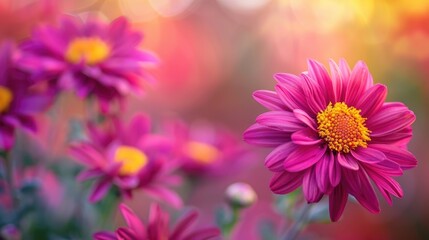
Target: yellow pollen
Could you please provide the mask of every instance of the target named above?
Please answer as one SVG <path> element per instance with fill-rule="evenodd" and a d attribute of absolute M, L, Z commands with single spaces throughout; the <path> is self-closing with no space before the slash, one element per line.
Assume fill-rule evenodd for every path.
<path fill-rule="evenodd" d="M 13 99 L 13 94 L 8 88 L 1 86 L 0 87 L 0 113 L 7 111 Z"/>
<path fill-rule="evenodd" d="M 195 161 L 199 163 L 206 164 L 210 164 L 214 162 L 218 157 L 220 153 L 219 152 L 216 148 L 208 144 L 194 141 L 188 142 L 185 148 L 185 151 L 188 155 L 191 158 Z"/>
<path fill-rule="evenodd" d="M 88 64 L 96 64 L 103 61 L 109 56 L 110 52 L 110 48 L 108 44 L 99 38 L 95 37 L 80 37 L 82 38 L 77 38 L 71 41 L 68 45 L 65 55 L 66 60 L 72 63 L 78 63 L 83 60 Z"/>
<path fill-rule="evenodd" d="M 117 148 L 115 152 L 114 159 L 117 162 L 121 162 L 122 164 L 121 169 L 120 167 L 119 173 L 122 175 L 130 175 L 135 174 L 141 170 L 148 162 L 148 158 L 147 157 L 143 152 L 136 148 L 128 146 L 121 146 Z"/>
<path fill-rule="evenodd" d="M 369 136 L 370 132 L 371 132 L 365 125 L 366 118 L 363 118 L 360 114 L 361 111 L 353 107 L 349 107 L 343 102 L 337 102 L 333 107 L 331 102 L 325 109 L 317 114 L 318 132 L 319 136 L 324 139 L 330 149 L 334 151 L 348 153 L 352 150 L 358 147 L 367 147 L 367 142 L 371 140 Z"/>

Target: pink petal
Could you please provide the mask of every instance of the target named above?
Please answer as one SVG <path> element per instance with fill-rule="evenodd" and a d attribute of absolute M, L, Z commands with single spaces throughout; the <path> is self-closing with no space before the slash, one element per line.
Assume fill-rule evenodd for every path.
<path fill-rule="evenodd" d="M 247 143 L 268 147 L 276 147 L 280 145 L 290 141 L 290 134 L 280 131 L 274 130 L 260 124 L 256 123 L 251 126 L 245 131 L 243 135 L 244 139 Z"/>
<path fill-rule="evenodd" d="M 378 136 L 380 137 L 375 136 L 371 136 L 371 143 L 375 144 L 379 144 L 392 145 L 392 146 L 404 148 L 410 141 L 413 135 L 411 127 L 408 127 L 401 130 L 386 136 Z"/>
<path fill-rule="evenodd" d="M 106 178 L 105 178 L 96 183 L 93 188 L 89 197 L 89 201 L 93 203 L 97 202 L 103 198 L 107 193 L 111 186 L 111 180 Z"/>
<path fill-rule="evenodd" d="M 291 139 L 293 142 L 294 143 L 298 145 L 316 145 L 321 143 L 322 141 L 322 139 L 320 139 L 317 133 L 313 130 L 309 128 L 304 128 L 304 129 L 296 131 L 291 135 Z"/>
<path fill-rule="evenodd" d="M 349 192 L 353 195 L 360 204 L 372 213 L 378 213 L 380 210 L 379 203 L 373 188 L 370 183 L 368 177 L 365 172 L 361 170 L 357 171 L 353 171 L 347 170 L 343 168 L 343 176 L 347 183 Z"/>
<path fill-rule="evenodd" d="M 376 163 L 384 160 L 386 157 L 383 152 L 380 151 L 375 149 L 370 146 L 366 147 L 368 148 L 358 148 L 354 150 L 351 151 L 351 155 L 356 159 L 362 162 L 369 163 Z"/>
<path fill-rule="evenodd" d="M 323 93 L 326 94 L 325 99 L 329 101 L 335 101 L 335 95 L 333 87 L 333 82 L 326 69 L 322 64 L 314 60 L 309 59 L 311 60 L 308 60 L 308 73 L 311 78 L 317 81 Z"/>
<path fill-rule="evenodd" d="M 326 150 L 326 145 L 322 145 L 324 146 L 300 146 L 293 152 L 287 157 L 284 163 L 284 168 L 286 171 L 293 172 L 298 172 L 308 168 L 312 166 L 319 161 L 322 157 Z"/>
<path fill-rule="evenodd" d="M 76 178 L 79 181 L 85 181 L 94 178 L 100 177 L 104 175 L 104 172 L 101 170 L 97 168 L 95 169 L 91 169 L 82 171 Z"/>
<path fill-rule="evenodd" d="M 117 240 L 116 236 L 114 236 L 116 235 L 110 232 L 100 231 L 102 232 L 98 232 L 94 234 L 93 233 L 93 238 L 96 240 Z"/>
<path fill-rule="evenodd" d="M 305 198 L 306 199 L 308 203 L 314 203 L 319 201 L 323 197 L 323 193 L 319 190 L 317 182 L 317 175 L 315 171 L 315 168 L 311 168 L 310 170 L 305 173 L 303 180 L 303 191 Z"/>
<path fill-rule="evenodd" d="M 332 152 L 330 152 L 329 161 L 329 176 L 330 182 L 333 187 L 337 186 L 340 183 L 341 179 L 341 166 L 338 162 L 338 161 Z"/>
<path fill-rule="evenodd" d="M 140 239 L 142 238 L 137 238 L 133 230 L 121 227 L 116 230 L 116 235 L 118 239 L 123 240 L 131 240 Z"/>
<path fill-rule="evenodd" d="M 310 77 L 305 74 L 300 74 L 304 81 L 302 87 L 306 101 L 307 105 L 311 111 L 312 114 L 315 115 L 322 110 L 328 105 L 328 101 L 327 101 L 325 96 L 321 90 L 319 85 L 314 80 L 309 78 Z"/>
<path fill-rule="evenodd" d="M 274 174 L 270 182 L 270 190 L 277 194 L 286 194 L 292 192 L 302 184 L 302 180 L 304 175 L 302 172 L 298 173 L 294 173 L 288 172 L 284 171 L 286 172 L 278 173 L 274 173 Z"/>
<path fill-rule="evenodd" d="M 178 209 L 182 207 L 183 206 L 183 202 L 179 195 L 175 192 L 163 187 L 155 186 L 152 187 L 146 187 L 145 186 L 144 191 L 153 197 L 160 200 L 164 201 L 174 207 Z"/>
<path fill-rule="evenodd" d="M 124 204 L 122 202 L 119 207 L 122 214 L 126 222 L 129 227 L 135 234 L 135 235 L 138 239 L 142 239 L 146 238 L 146 229 L 144 225 L 140 219 L 137 216 L 134 211 Z"/>
<path fill-rule="evenodd" d="M 367 66 L 361 61 L 359 61 L 355 66 L 350 76 L 346 91 L 345 98 L 345 103 L 349 106 L 356 106 L 357 103 L 361 97 L 362 97 L 369 86 L 372 86 L 372 78 L 369 73 Z"/>
<path fill-rule="evenodd" d="M 361 110 L 361 114 L 362 116 L 367 117 L 371 116 L 379 110 L 384 103 L 385 100 L 387 95 L 387 89 L 385 85 L 379 84 L 377 84 L 372 87 L 368 89 L 362 97 L 361 97 L 355 107 Z"/>
<path fill-rule="evenodd" d="M 347 203 L 348 197 L 348 195 L 341 184 L 336 187 L 335 187 L 333 191 L 329 196 L 329 208 L 331 221 L 335 222 L 338 221 L 342 214 L 344 210 Z"/>
<path fill-rule="evenodd" d="M 184 217 L 178 221 L 178 224 L 174 227 L 174 231 L 173 232 L 170 236 L 170 239 L 180 239 L 180 238 L 184 233 L 196 220 L 198 216 L 198 214 L 196 211 L 192 211 Z"/>
<path fill-rule="evenodd" d="M 290 110 L 298 109 L 302 109 L 306 111 L 310 110 L 309 109 L 306 103 L 306 100 L 301 85 L 298 87 L 294 87 L 279 85 L 275 85 L 275 89 L 279 97 L 282 101 L 285 106 Z"/>
<path fill-rule="evenodd" d="M 253 93 L 253 98 L 259 103 L 263 106 L 270 110 L 274 111 L 279 110 L 287 110 L 283 103 L 280 99 L 276 92 L 265 90 L 258 90 Z"/>
<path fill-rule="evenodd" d="M 347 84 L 346 80 L 341 71 L 337 64 L 331 59 L 329 61 L 331 76 L 333 89 L 334 91 L 334 99 L 330 99 L 334 102 L 341 102 L 343 98 L 344 93 L 343 88 L 343 86 Z"/>
<path fill-rule="evenodd" d="M 330 166 L 331 162 L 334 162 L 335 160 L 331 154 L 332 153 L 325 153 L 321 159 L 315 166 L 315 172 L 319 174 L 317 175 L 316 179 L 317 185 L 319 188 L 320 192 L 325 193 L 329 190 L 331 186 L 330 181 L 329 174 Z"/>
<path fill-rule="evenodd" d="M 312 130 L 317 131 L 317 125 L 315 119 L 311 118 L 307 113 L 300 109 L 294 109 L 293 112 L 296 118 L 306 125 L 312 129 Z"/>
<path fill-rule="evenodd" d="M 277 130 L 287 132 L 293 132 L 303 128 L 303 124 L 297 119 L 296 118 L 292 112 L 284 111 L 269 111 L 271 112 L 267 112 L 260 115 L 256 118 L 256 122 L 267 127 Z"/>
<path fill-rule="evenodd" d="M 288 157 L 291 152 L 295 151 L 296 147 L 296 145 L 291 142 L 287 142 L 287 143 L 281 145 L 276 148 L 269 154 L 267 156 L 265 159 L 265 166 L 270 170 L 275 172 L 279 172 L 283 171 L 283 164 L 284 160 Z"/>
<path fill-rule="evenodd" d="M 391 194 L 397 197 L 401 198 L 403 195 L 403 191 L 399 184 L 394 180 L 390 177 L 371 170 L 367 172 L 369 176 L 373 181 L 383 195 L 387 202 L 388 202 L 391 206 L 392 202 L 390 195 Z"/>
<path fill-rule="evenodd" d="M 414 155 L 410 152 L 405 149 L 399 148 L 395 146 L 388 145 L 382 144 L 371 144 L 371 148 L 377 149 L 378 150 L 384 153 L 387 158 L 388 159 L 397 163 L 404 170 L 413 168 L 417 165 L 417 161 Z"/>
<path fill-rule="evenodd" d="M 409 110 L 406 106 L 400 103 L 385 103 L 378 112 L 366 121 L 368 127 L 372 132 L 369 137 L 377 137 L 386 136 L 394 133 L 410 126 L 415 120 L 415 116 L 413 112 Z"/>
<path fill-rule="evenodd" d="M 359 169 L 359 165 L 355 158 L 349 154 L 346 154 L 338 153 L 337 156 L 338 163 L 342 166 L 351 170 L 353 170 L 355 171 Z"/>

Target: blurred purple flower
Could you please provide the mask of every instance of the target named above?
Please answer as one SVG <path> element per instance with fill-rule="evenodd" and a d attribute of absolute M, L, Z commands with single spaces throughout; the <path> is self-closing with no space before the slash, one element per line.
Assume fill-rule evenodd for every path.
<path fill-rule="evenodd" d="M 172 126 L 175 144 L 174 149 L 177 155 L 178 163 L 183 171 L 191 176 L 197 176 L 201 177 L 225 175 L 233 171 L 238 169 L 246 158 L 249 152 L 233 134 L 223 129 L 212 126 L 207 123 L 199 123 L 188 126 L 181 122 L 177 121 Z"/>
<path fill-rule="evenodd" d="M 180 178 L 171 174 L 175 168 L 174 164 L 166 161 L 170 159 L 169 152 L 171 152 L 171 144 L 169 140 L 164 137 L 156 135 L 150 133 L 150 123 L 148 118 L 143 115 L 136 115 L 126 127 L 123 122 L 116 119 L 112 120 L 113 124 L 104 129 L 94 127 L 93 125 L 88 125 L 89 136 L 90 140 L 76 143 L 71 146 L 71 152 L 75 159 L 87 167 L 78 177 L 79 180 L 97 179 L 94 187 L 90 196 L 90 202 L 96 202 L 103 198 L 112 185 L 116 185 L 124 196 L 131 197 L 133 189 L 142 189 L 148 194 L 166 201 L 176 207 L 180 207 L 182 203 L 181 199 L 175 192 L 168 189 L 168 186 L 176 185 L 180 183 Z"/>
<path fill-rule="evenodd" d="M 34 132 L 37 130 L 36 124 L 33 118 L 33 115 L 43 110 L 48 106 L 52 99 L 51 95 L 38 92 L 37 89 L 33 88 L 28 78 L 28 75 L 24 74 L 16 69 L 14 58 L 15 54 L 13 45 L 8 42 L 2 42 L 0 48 L 0 150 L 8 150 L 13 146 L 14 140 L 14 133 L 16 128 L 21 128 Z"/>
<path fill-rule="evenodd" d="M 156 59 L 153 55 L 138 48 L 142 40 L 142 36 L 139 32 L 131 30 L 128 21 L 123 17 L 118 18 L 108 25 L 94 20 L 90 20 L 84 23 L 76 18 L 64 16 L 59 27 L 44 25 L 36 29 L 32 37 L 22 45 L 23 53 L 19 61 L 21 68 L 34 74 L 36 79 L 48 79 L 56 87 L 60 89 L 74 89 L 79 97 L 95 96 L 99 101 L 102 110 L 107 111 L 110 102 L 114 100 L 120 100 L 127 94 L 131 92 L 138 94 L 142 92 L 142 78 L 149 80 L 153 79 L 142 69 L 142 63 L 155 63 Z"/>
<path fill-rule="evenodd" d="M 118 228 L 115 233 L 107 232 L 99 232 L 94 234 L 94 239 L 99 240 L 162 240 L 166 239 L 173 240 L 192 240 L 196 239 L 201 240 L 211 239 L 220 235 L 220 231 L 216 228 L 202 228 L 195 230 L 190 229 L 198 217 L 198 213 L 195 211 L 190 212 L 178 220 L 174 228 L 170 232 L 169 227 L 169 215 L 161 210 L 158 204 L 153 204 L 150 211 L 149 222 L 145 225 L 131 209 L 122 203 L 120 207 L 121 212 L 129 228 Z"/>
<path fill-rule="evenodd" d="M 387 88 L 379 83 L 375 85 L 366 65 L 359 61 L 352 71 L 345 61 L 341 60 L 339 66 L 334 62 L 330 61 L 331 77 L 320 63 L 310 60 L 308 70 L 299 76 L 285 73 L 276 74 L 276 91 L 259 90 L 254 93 L 254 99 L 271 111 L 257 116 L 256 123 L 245 131 L 244 138 L 249 143 L 269 147 L 277 147 L 265 158 L 265 166 L 275 173 L 270 185 L 272 192 L 286 195 L 302 185 L 305 198 L 310 203 L 318 202 L 324 195 L 329 195 L 331 220 L 336 221 L 340 218 L 347 202 L 348 194 L 354 196 L 360 204 L 373 213 L 380 212 L 379 203 L 372 185 L 377 187 L 388 203 L 392 204 L 391 195 L 402 198 L 403 192 L 400 186 L 392 177 L 402 175 L 404 170 L 415 167 L 417 162 L 413 154 L 407 151 L 407 145 L 412 136 L 411 124 L 415 121 L 415 115 L 404 104 L 396 102 L 385 102 Z"/>

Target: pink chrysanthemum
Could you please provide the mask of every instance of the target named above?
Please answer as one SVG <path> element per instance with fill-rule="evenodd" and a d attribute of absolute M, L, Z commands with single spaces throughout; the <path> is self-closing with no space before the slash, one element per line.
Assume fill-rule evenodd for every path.
<path fill-rule="evenodd" d="M 55 86 L 61 89 L 74 89 L 79 97 L 95 96 L 99 101 L 102 109 L 106 109 L 111 100 L 121 100 L 128 92 L 141 93 L 142 83 L 140 79 L 150 80 L 151 78 L 142 68 L 142 63 L 153 63 L 157 61 L 153 55 L 138 49 L 143 36 L 138 32 L 131 30 L 126 19 L 122 17 L 118 18 L 108 25 L 94 20 L 89 20 L 85 23 L 76 18 L 64 17 L 59 27 L 45 25 L 36 29 L 31 39 L 24 43 L 22 47 L 24 53 L 19 61 L 22 69 L 30 72 L 38 79 L 48 79 Z"/>
<path fill-rule="evenodd" d="M 194 230 L 190 229 L 198 217 L 198 213 L 195 211 L 190 212 L 177 221 L 175 227 L 171 230 L 169 230 L 169 215 L 163 212 L 157 204 L 152 204 L 150 212 L 149 221 L 145 226 L 135 213 L 125 205 L 121 203 L 120 208 L 121 212 L 129 228 L 118 228 L 115 233 L 107 232 L 99 232 L 94 234 L 94 239 L 99 240 L 162 240 L 166 239 L 173 240 L 204 240 L 213 238 L 219 236 L 220 232 L 217 228 L 205 228 Z"/>
<path fill-rule="evenodd" d="M 415 121 L 415 115 L 404 104 L 397 102 L 384 102 L 388 91 L 383 84 L 373 84 L 373 80 L 364 62 L 358 62 L 352 71 L 343 59 L 338 65 L 330 61 L 331 77 L 320 63 L 310 60 L 308 64 L 308 71 L 298 76 L 285 73 L 275 74 L 277 84 L 274 91 L 259 90 L 254 93 L 254 99 L 270 110 L 257 117 L 256 123 L 246 130 L 243 137 L 249 143 L 269 147 L 277 147 L 265 158 L 265 166 L 275 173 L 270 184 L 271 191 L 278 194 L 287 194 L 302 185 L 304 196 L 309 203 L 317 202 L 325 195 L 329 195 L 331 221 L 337 221 L 342 214 L 349 194 L 355 197 L 360 204 L 373 213 L 379 212 L 379 202 L 372 186 L 376 186 L 388 203 L 392 204 L 391 195 L 402 198 L 403 192 L 400 185 L 392 178 L 403 174 L 403 170 L 416 166 L 417 162 L 413 154 L 407 151 L 407 145 L 412 136 L 411 124 Z"/>
<path fill-rule="evenodd" d="M 12 148 L 14 141 L 14 133 L 16 128 L 22 128 L 30 131 L 35 132 L 37 128 L 33 116 L 47 107 L 52 99 L 52 95 L 41 93 L 32 87 L 27 75 L 20 72 L 16 69 L 15 61 L 13 60 L 14 50 L 12 44 L 4 41 L 0 46 L 0 150 L 8 150 Z"/>
<path fill-rule="evenodd" d="M 71 148 L 71 152 L 75 159 L 88 167 L 77 178 L 81 180 L 85 180 L 95 178 L 96 182 L 89 198 L 91 202 L 95 202 L 101 199 L 105 195 L 112 185 L 117 186 L 121 192 L 127 196 L 131 196 L 133 190 L 138 189 L 142 189 L 148 194 L 166 201 L 176 207 L 180 207 L 182 202 L 176 193 L 168 188 L 168 186 L 180 184 L 180 179 L 170 173 L 174 170 L 174 167 L 166 162 L 169 158 L 167 154 L 171 148 L 169 141 L 161 136 L 155 135 L 150 133 L 150 125 L 149 120 L 146 116 L 140 115 L 136 115 L 127 126 L 115 118 L 111 127 L 104 129 L 97 128 L 91 125 L 88 126 L 90 140 L 74 144 Z"/>
<path fill-rule="evenodd" d="M 212 176 L 226 175 L 238 167 L 245 159 L 248 152 L 233 134 L 226 130 L 211 125 L 207 123 L 196 123 L 188 126 L 181 122 L 175 122 L 172 127 L 174 143 L 174 149 L 177 157 L 178 163 L 184 172 L 191 176 L 207 177 Z"/>

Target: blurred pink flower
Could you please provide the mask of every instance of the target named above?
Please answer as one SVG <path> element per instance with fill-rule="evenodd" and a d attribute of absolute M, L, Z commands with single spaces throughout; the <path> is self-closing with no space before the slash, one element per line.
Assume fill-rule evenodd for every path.
<path fill-rule="evenodd" d="M 203 177 L 212 176 L 227 175 L 233 171 L 238 169 L 246 158 L 249 153 L 237 138 L 231 133 L 223 129 L 213 126 L 211 126 L 207 123 L 199 123 L 188 126 L 181 122 L 176 122 L 173 127 L 174 149 L 177 155 L 178 163 L 183 171 L 189 175 Z"/>
<path fill-rule="evenodd" d="M 99 240 L 137 240 L 135 239 L 144 240 L 162 240 L 166 239 L 173 240 L 192 240 L 196 239 L 201 240 L 211 239 L 220 235 L 220 231 L 216 228 L 202 228 L 195 230 L 190 230 L 199 214 L 195 211 L 191 212 L 179 219 L 174 228 L 170 232 L 169 227 L 169 215 L 161 210 L 158 204 L 153 204 L 150 211 L 149 222 L 145 225 L 132 210 L 122 203 L 120 207 L 121 212 L 129 228 L 118 228 L 115 233 L 107 232 L 99 232 L 94 234 L 94 239 Z"/>
<path fill-rule="evenodd" d="M 265 166 L 275 173 L 270 184 L 271 191 L 278 194 L 287 194 L 302 185 L 305 198 L 310 203 L 318 202 L 324 195 L 329 195 L 331 221 L 337 221 L 342 214 L 349 194 L 355 197 L 360 204 L 373 213 L 379 213 L 379 203 L 371 182 L 378 188 L 388 203 L 392 204 L 391 195 L 402 197 L 403 193 L 401 187 L 392 177 L 402 175 L 404 170 L 412 168 L 417 164 L 415 157 L 406 148 L 412 136 L 411 124 L 415 121 L 415 115 L 404 104 L 396 102 L 385 102 L 387 88 L 379 83 L 375 85 L 366 65 L 359 61 L 352 71 L 345 61 L 341 60 L 339 65 L 330 61 L 331 77 L 320 63 L 310 60 L 308 70 L 299 76 L 285 73 L 276 74 L 276 91 L 259 90 L 254 93 L 254 99 L 271 111 L 257 116 L 256 123 L 245 131 L 244 138 L 248 143 L 269 147 L 277 147 L 265 158 Z"/>
<path fill-rule="evenodd" d="M 33 117 L 36 113 L 42 111 L 48 106 L 52 99 L 51 95 L 38 92 L 34 87 L 33 89 L 27 75 L 17 70 L 14 59 L 15 54 L 13 45 L 9 42 L 0 43 L 0 150 L 8 150 L 13 147 L 14 139 L 14 133 L 16 128 L 22 128 L 34 132 L 37 130 L 36 124 Z"/>
<path fill-rule="evenodd" d="M 156 59 L 153 55 L 138 48 L 142 40 L 142 36 L 139 32 L 131 30 L 128 21 L 123 17 L 118 18 L 108 25 L 94 20 L 90 20 L 84 23 L 76 18 L 64 16 L 59 27 L 45 25 L 36 29 L 32 37 L 22 45 L 23 53 L 19 61 L 21 68 L 34 74 L 35 78 L 51 80 L 54 85 L 60 89 L 73 89 L 79 97 L 95 96 L 99 101 L 102 110 L 106 111 L 111 101 L 120 100 L 127 94 L 131 92 L 138 94 L 142 92 L 142 79 L 151 80 L 150 76 L 143 70 L 142 63 L 155 63 Z"/>
<path fill-rule="evenodd" d="M 77 161 L 86 166 L 87 169 L 80 173 L 78 177 L 79 180 L 97 179 L 89 199 L 93 202 L 99 201 L 105 195 L 112 185 L 117 186 L 123 195 L 131 197 L 133 189 L 143 189 L 147 194 L 164 200 L 176 207 L 180 207 L 182 202 L 179 196 L 173 191 L 168 189 L 168 186 L 176 185 L 180 183 L 180 178 L 171 174 L 174 169 L 174 165 L 166 161 L 170 159 L 169 152 L 171 152 L 171 144 L 169 140 L 164 137 L 156 135 L 150 133 L 150 123 L 148 118 L 143 115 L 136 115 L 127 126 L 116 118 L 112 120 L 113 124 L 109 128 L 103 129 L 88 125 L 89 141 L 85 141 L 73 144 L 70 151 Z"/>

